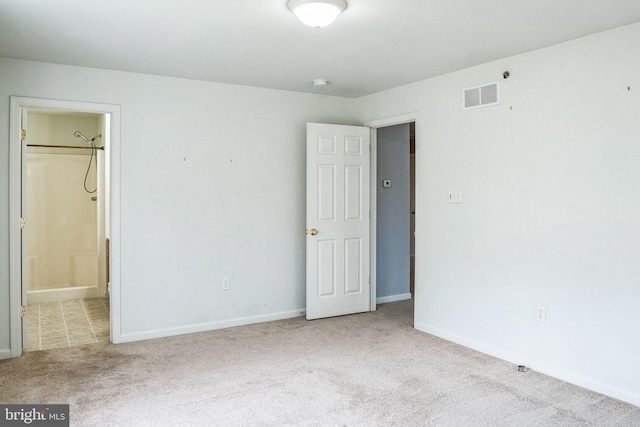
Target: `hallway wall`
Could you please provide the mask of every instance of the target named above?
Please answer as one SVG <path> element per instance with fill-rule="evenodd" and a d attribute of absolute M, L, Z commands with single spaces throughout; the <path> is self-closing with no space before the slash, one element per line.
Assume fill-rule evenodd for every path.
<path fill-rule="evenodd" d="M 376 189 L 377 193 L 376 238 L 377 242 L 376 257 L 376 298 L 385 300 L 399 298 L 405 298 L 409 292 L 410 268 L 410 170 L 409 123 L 377 129 L 377 176 Z M 382 184 L 382 180 L 391 180 L 391 187 L 385 188 Z"/>

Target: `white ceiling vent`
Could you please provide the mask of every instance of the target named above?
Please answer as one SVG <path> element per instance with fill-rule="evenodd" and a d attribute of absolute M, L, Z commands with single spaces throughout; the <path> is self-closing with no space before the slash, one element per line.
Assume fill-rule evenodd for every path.
<path fill-rule="evenodd" d="M 500 104 L 498 82 L 468 88 L 463 90 L 463 110 Z"/>

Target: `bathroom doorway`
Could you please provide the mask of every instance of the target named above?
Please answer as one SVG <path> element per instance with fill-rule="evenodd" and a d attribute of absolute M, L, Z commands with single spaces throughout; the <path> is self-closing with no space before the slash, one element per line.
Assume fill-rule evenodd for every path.
<path fill-rule="evenodd" d="M 107 259 L 104 266 L 108 284 L 108 320 L 111 343 L 121 343 L 120 308 L 121 307 L 120 288 L 121 269 L 120 264 L 120 199 L 120 105 L 15 96 L 10 96 L 9 159 L 9 219 L 12 226 L 9 230 L 9 280 L 10 357 L 19 357 L 27 346 L 28 318 L 27 314 L 28 298 L 28 288 L 27 235 L 29 225 L 24 216 L 28 215 L 26 203 L 26 172 L 27 144 L 29 144 L 28 112 L 53 112 L 94 113 L 104 117 L 104 132 L 102 136 L 104 143 L 104 191 L 105 201 L 104 222 L 109 244 Z M 71 135 L 72 139 L 78 139 L 74 128 Z M 95 137 L 89 131 L 90 136 L 83 135 L 88 139 Z M 69 336 L 67 346 L 71 341 Z"/>
<path fill-rule="evenodd" d="M 106 217 L 109 210 L 108 184 L 109 117 L 105 114 L 58 110 L 24 109 L 22 115 L 23 137 L 26 143 L 23 162 L 24 170 L 22 207 L 25 229 L 22 263 L 23 278 L 22 286 L 26 288 L 26 327 L 23 333 L 23 351 L 42 350 L 109 341 L 110 329 L 107 252 L 110 231 Z"/>

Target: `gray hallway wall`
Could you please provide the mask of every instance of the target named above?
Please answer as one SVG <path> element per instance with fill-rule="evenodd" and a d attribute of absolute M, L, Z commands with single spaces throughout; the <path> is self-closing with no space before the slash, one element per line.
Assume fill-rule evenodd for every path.
<path fill-rule="evenodd" d="M 410 188 L 409 184 L 410 168 L 409 123 L 377 129 L 377 211 L 376 278 L 376 297 L 380 298 L 409 293 L 410 253 L 409 241 L 410 233 Z M 391 188 L 383 188 L 382 183 L 384 179 L 389 179 L 393 182 Z"/>

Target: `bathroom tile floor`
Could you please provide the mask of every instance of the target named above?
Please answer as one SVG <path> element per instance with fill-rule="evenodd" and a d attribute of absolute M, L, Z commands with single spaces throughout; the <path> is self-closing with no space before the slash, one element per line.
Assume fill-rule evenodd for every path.
<path fill-rule="evenodd" d="M 27 324 L 27 337 L 24 351 L 42 350 L 63 347 L 70 347 L 79 345 L 109 341 L 109 300 L 104 298 L 92 298 L 34 304 L 28 304 L 26 316 Z"/>

